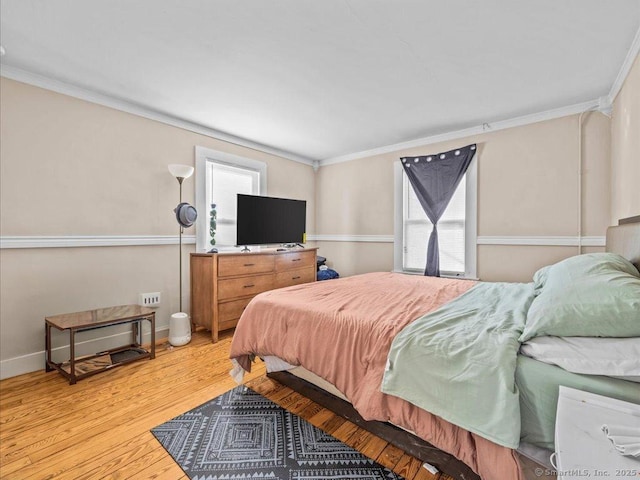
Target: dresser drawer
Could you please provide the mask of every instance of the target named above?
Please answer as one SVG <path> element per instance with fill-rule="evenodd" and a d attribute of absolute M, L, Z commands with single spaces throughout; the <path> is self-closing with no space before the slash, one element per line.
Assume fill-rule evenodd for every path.
<path fill-rule="evenodd" d="M 315 270 L 316 262 L 316 256 L 315 251 L 292 252 L 276 255 L 275 264 L 276 271 L 281 271 L 293 269 L 296 269 L 307 266 L 312 266 Z"/>
<path fill-rule="evenodd" d="M 274 270 L 274 255 L 220 255 L 218 258 L 218 276 L 222 277 L 271 272 Z"/>
<path fill-rule="evenodd" d="M 218 329 L 221 331 L 233 328 L 237 325 L 238 321 L 244 310 L 253 297 L 219 303 L 218 309 Z"/>
<path fill-rule="evenodd" d="M 255 295 L 273 288 L 274 277 L 272 273 L 265 275 L 258 275 L 238 278 L 222 279 L 218 280 L 218 301 L 244 296 Z"/>
<path fill-rule="evenodd" d="M 305 268 L 307 269 L 292 270 L 281 272 L 275 274 L 275 282 L 276 288 L 280 288 L 293 285 L 312 282 L 316 280 L 316 273 L 315 268 Z"/>
<path fill-rule="evenodd" d="M 230 329 L 236 327 L 239 320 L 239 318 L 234 319 L 225 321 L 220 321 L 218 325 L 218 331 L 222 331 Z"/>
<path fill-rule="evenodd" d="M 219 317 L 219 321 L 221 325 L 226 322 L 239 319 L 244 310 L 253 297 L 248 298 L 244 298 L 227 302 L 219 303 L 219 309 L 218 313 Z"/>

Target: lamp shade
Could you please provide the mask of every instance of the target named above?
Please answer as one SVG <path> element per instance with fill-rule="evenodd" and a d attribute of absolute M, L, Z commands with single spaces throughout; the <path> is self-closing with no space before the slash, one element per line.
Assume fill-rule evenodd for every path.
<path fill-rule="evenodd" d="M 194 171 L 194 167 L 186 165 L 178 164 L 169 164 L 168 167 L 169 170 L 172 175 L 177 178 L 187 178 L 192 175 Z"/>

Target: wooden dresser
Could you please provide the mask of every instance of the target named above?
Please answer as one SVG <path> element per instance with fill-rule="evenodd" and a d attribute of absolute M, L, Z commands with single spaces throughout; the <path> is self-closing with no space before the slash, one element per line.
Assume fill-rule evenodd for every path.
<path fill-rule="evenodd" d="M 237 252 L 210 254 L 193 253 L 190 260 L 191 282 L 191 318 L 193 324 L 204 327 L 211 331 L 213 343 L 218 342 L 218 332 L 235 327 L 245 307 L 254 296 L 265 291 L 298 284 L 316 281 L 316 248 L 307 248 L 286 251 L 266 250 L 244 253 Z"/>

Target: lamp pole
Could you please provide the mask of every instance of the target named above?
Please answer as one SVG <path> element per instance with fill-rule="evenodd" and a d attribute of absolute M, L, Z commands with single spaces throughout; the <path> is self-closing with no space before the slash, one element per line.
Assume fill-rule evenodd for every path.
<path fill-rule="evenodd" d="M 183 180 L 190 177 L 194 172 L 194 167 L 178 164 L 170 164 L 168 167 L 170 173 L 178 180 L 179 186 L 179 205 L 182 204 L 182 188 Z M 178 217 L 178 223 L 180 224 L 179 237 L 179 305 L 180 311 L 182 314 L 182 237 L 184 230 L 184 226 Z M 175 209 L 176 215 L 179 215 L 178 209 Z M 195 212 L 193 215 L 195 221 Z"/>
<path fill-rule="evenodd" d="M 180 224 L 179 235 L 179 311 L 181 312 L 183 311 L 182 306 L 182 236 L 184 227 Z M 176 177 L 179 183 L 179 204 L 182 203 L 182 184 L 185 177 Z"/>

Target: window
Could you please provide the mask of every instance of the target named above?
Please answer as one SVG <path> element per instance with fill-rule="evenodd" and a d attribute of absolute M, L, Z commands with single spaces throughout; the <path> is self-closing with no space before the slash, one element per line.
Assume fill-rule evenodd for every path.
<path fill-rule="evenodd" d="M 236 246 L 236 224 L 237 194 L 266 195 L 266 164 L 258 161 L 201 147 L 196 147 L 196 206 L 198 213 L 196 228 L 196 252 L 208 251 L 211 247 L 209 227 L 211 204 L 215 202 L 217 214 L 216 248 L 221 249 Z"/>
<path fill-rule="evenodd" d="M 476 203 L 477 165 L 475 158 L 469 167 L 465 176 L 461 181 L 448 206 L 438 223 L 438 230 L 441 276 L 462 276 L 475 279 L 476 273 Z M 433 226 L 424 211 L 399 161 L 395 166 L 395 202 L 394 269 L 399 272 L 423 274 L 426 263 L 427 245 Z"/>

